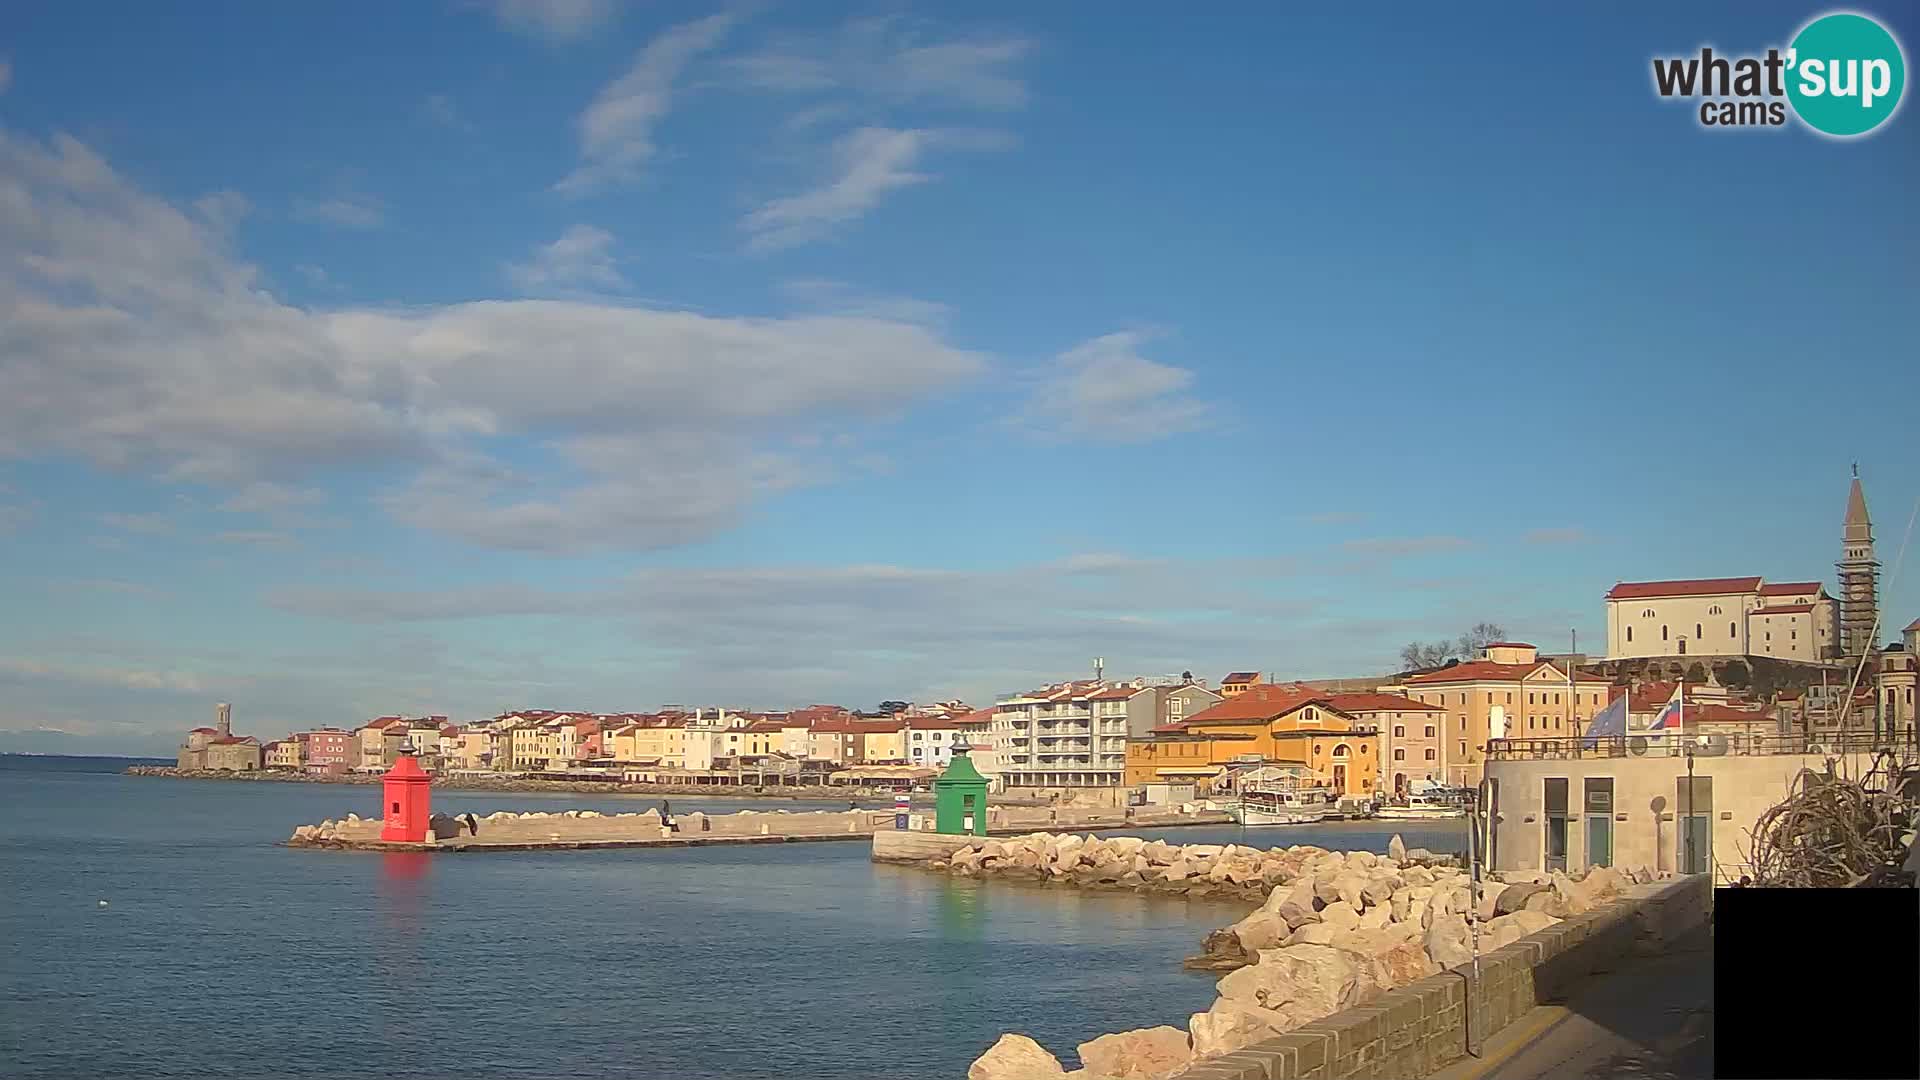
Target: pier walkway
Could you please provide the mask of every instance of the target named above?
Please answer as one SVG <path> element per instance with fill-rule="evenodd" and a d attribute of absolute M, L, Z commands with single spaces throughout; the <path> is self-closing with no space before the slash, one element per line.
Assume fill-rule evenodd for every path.
<path fill-rule="evenodd" d="M 1563 1003 L 1538 1007 L 1489 1039 L 1477 1059 L 1471 1057 L 1430 1076 L 1429 1080 L 1698 1080 L 1714 1076 L 1713 1019 L 1714 985 L 1712 926 L 1707 923 L 1685 934 L 1666 953 L 1594 978 Z"/>

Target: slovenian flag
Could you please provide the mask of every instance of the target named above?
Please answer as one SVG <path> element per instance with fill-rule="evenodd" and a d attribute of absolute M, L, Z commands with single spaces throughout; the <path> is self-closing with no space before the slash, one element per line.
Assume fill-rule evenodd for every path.
<path fill-rule="evenodd" d="M 1649 726 L 1649 730 L 1660 730 L 1679 729 L 1682 725 L 1683 703 L 1676 691 L 1676 697 L 1668 702 L 1656 716 Z"/>

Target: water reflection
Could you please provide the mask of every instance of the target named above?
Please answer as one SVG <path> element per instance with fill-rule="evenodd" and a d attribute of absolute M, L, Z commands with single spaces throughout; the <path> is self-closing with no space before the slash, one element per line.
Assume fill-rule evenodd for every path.
<path fill-rule="evenodd" d="M 949 940 L 976 942 L 982 940 L 987 903 L 987 889 L 949 887 L 937 889 L 937 910 L 942 937 Z"/>

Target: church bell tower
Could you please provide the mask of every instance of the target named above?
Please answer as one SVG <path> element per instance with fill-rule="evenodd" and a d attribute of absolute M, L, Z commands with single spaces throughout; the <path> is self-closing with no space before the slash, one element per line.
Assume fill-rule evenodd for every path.
<path fill-rule="evenodd" d="M 1843 527 L 1843 558 L 1836 564 L 1840 592 L 1839 635 L 1842 654 L 1848 657 L 1858 657 L 1873 648 L 1877 619 L 1877 591 L 1879 564 L 1875 557 L 1872 527 L 1856 464 L 1853 473 Z"/>

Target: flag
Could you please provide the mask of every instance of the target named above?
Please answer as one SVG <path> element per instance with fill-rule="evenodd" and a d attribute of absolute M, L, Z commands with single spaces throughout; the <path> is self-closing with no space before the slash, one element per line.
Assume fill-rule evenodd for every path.
<path fill-rule="evenodd" d="M 1649 730 L 1678 730 L 1682 725 L 1683 703 L 1677 699 L 1668 702 L 1656 716 L 1649 726 Z"/>
<path fill-rule="evenodd" d="M 1593 718 L 1584 738 L 1584 747 L 1596 748 L 1601 737 L 1625 736 L 1629 695 L 1623 692 Z"/>

